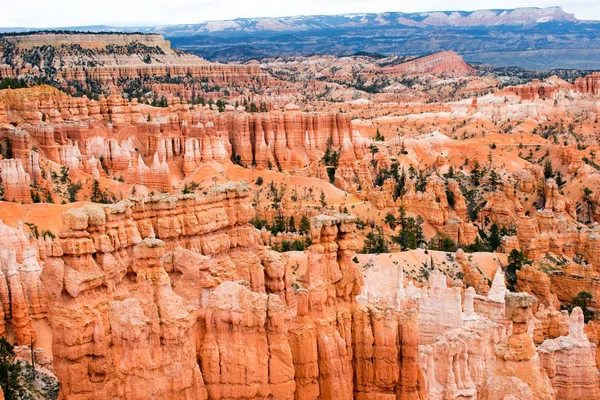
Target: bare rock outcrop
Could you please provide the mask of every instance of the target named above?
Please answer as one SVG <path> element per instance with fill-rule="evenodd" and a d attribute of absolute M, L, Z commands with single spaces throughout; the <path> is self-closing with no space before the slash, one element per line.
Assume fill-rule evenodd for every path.
<path fill-rule="evenodd" d="M 32 202 L 30 191 L 31 180 L 30 175 L 25 172 L 21 159 L 7 159 L 5 160 L 0 160 L 0 168 L 1 184 L 3 188 L 3 198 L 7 200 L 15 202 L 28 203 Z"/>
<path fill-rule="evenodd" d="M 535 301 L 534 297 L 525 293 L 506 293 L 506 318 L 512 321 L 512 332 L 504 343 L 499 344 L 496 348 L 497 363 L 495 368 L 487 382 L 483 394 L 483 399 L 504 399 L 508 396 L 521 399 L 556 399 L 556 393 L 541 364 L 532 339 L 528 332 L 528 323 L 532 317 L 532 307 Z"/>
<path fill-rule="evenodd" d="M 539 348 L 539 353 L 542 366 L 546 371 L 551 380 L 553 386 L 556 390 L 557 398 L 566 400 L 573 399 L 597 399 L 600 395 L 600 388 L 598 378 L 598 373 L 595 360 L 595 345 L 591 344 L 584 332 L 584 319 L 582 309 L 576 306 L 572 311 L 569 321 L 568 335 L 559 337 L 555 339 L 547 339 Z"/>
<path fill-rule="evenodd" d="M 426 73 L 435 75 L 450 76 L 467 76 L 473 73 L 473 68 L 466 64 L 462 58 L 456 53 L 452 51 L 441 52 L 422 57 L 394 66 L 382 68 L 386 73 L 409 74 L 422 74 Z"/>

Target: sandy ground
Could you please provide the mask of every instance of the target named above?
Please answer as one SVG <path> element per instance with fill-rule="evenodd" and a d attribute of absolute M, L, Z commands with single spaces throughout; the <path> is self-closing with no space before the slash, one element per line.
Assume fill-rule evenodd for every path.
<path fill-rule="evenodd" d="M 32 223 L 38 226 L 39 231 L 48 230 L 55 234 L 62 230 L 62 213 L 72 208 L 77 208 L 87 204 L 93 204 L 88 202 L 81 202 L 69 203 L 64 205 L 40 203 L 34 204 L 20 204 L 8 202 L 0 202 L 0 219 L 7 225 L 16 228 L 19 221 Z M 29 232 L 28 226 L 24 226 L 25 232 Z"/>

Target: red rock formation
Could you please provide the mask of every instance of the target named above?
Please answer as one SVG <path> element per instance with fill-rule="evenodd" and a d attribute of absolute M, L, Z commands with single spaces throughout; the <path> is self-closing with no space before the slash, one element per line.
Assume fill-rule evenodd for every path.
<path fill-rule="evenodd" d="M 495 96 L 503 97 L 509 95 L 519 96 L 521 101 L 534 101 L 539 99 L 546 100 L 553 100 L 557 98 L 559 88 L 551 84 L 541 82 L 537 79 L 533 79 L 529 84 L 508 87 L 500 91 L 496 92 Z"/>
<path fill-rule="evenodd" d="M 458 54 L 452 51 L 444 51 L 426 56 L 394 66 L 382 68 L 385 73 L 406 74 L 429 74 L 447 76 L 454 76 L 459 77 L 471 75 L 474 71 Z"/>
<path fill-rule="evenodd" d="M 27 203 L 31 203 L 30 185 L 31 181 L 29 174 L 25 172 L 21 159 L 9 159 L 5 160 L 0 160 L 0 170 L 1 184 L 3 188 L 3 198 L 9 201 Z"/>
<path fill-rule="evenodd" d="M 284 315 L 286 308 L 278 295 L 252 292 L 241 284 L 234 282 L 224 282 L 210 294 L 206 311 L 206 332 L 201 339 L 200 360 L 209 398 L 265 398 L 294 399 L 295 387 L 291 348 L 284 334 Z"/>
<path fill-rule="evenodd" d="M 483 394 L 483 400 L 504 399 L 508 396 L 523 399 L 556 399 L 556 393 L 539 361 L 533 341 L 527 331 L 529 321 L 533 318 L 531 308 L 535 301 L 533 296 L 523 293 L 506 293 L 506 318 L 512 321 L 512 332 L 505 343 L 499 344 L 496 348 L 496 355 L 498 359 L 495 369 L 486 383 Z"/>
<path fill-rule="evenodd" d="M 557 398 L 568 400 L 583 399 L 596 399 L 600 397 L 600 389 L 593 345 L 589 341 L 584 332 L 584 319 L 582 309 L 577 307 L 571 312 L 568 335 L 546 340 L 539 348 L 541 363 L 550 378 L 555 389 Z"/>
<path fill-rule="evenodd" d="M 206 398 L 202 374 L 196 361 L 199 349 L 193 337 L 200 303 L 192 297 L 185 299 L 172 292 L 171 279 L 166 271 L 163 257 L 178 240 L 186 240 L 190 248 L 231 262 L 237 246 L 251 246 L 253 235 L 242 234 L 251 215 L 249 204 L 239 203 L 244 189 L 233 187 L 226 190 L 215 189 L 207 199 L 194 196 L 178 199 L 163 197 L 136 203 L 69 211 L 64 217 L 65 230 L 59 236 L 57 243 L 64 255 L 47 258 L 44 275 L 50 297 L 49 321 L 53 331 L 55 370 L 62 384 L 62 394 L 67 398 L 104 398 L 115 396 L 126 398 Z M 116 293 L 133 284 L 131 293 L 123 298 Z M 187 294 L 202 299 L 202 287 Z M 185 270 L 180 257 L 175 257 L 176 269 Z M 171 213 L 158 217 L 159 209 L 171 209 Z M 68 293 L 69 301 L 61 300 L 61 292 Z M 73 324 L 80 324 L 80 329 L 73 329 Z M 173 212 L 183 217 L 180 222 Z"/>
<path fill-rule="evenodd" d="M 296 373 L 296 398 L 311 399 L 353 399 L 352 307 L 356 301 L 354 297 L 361 292 L 362 277 L 351 258 L 356 246 L 353 229 L 353 219 L 321 216 L 316 219 L 311 229 L 313 244 L 308 253 L 308 269 L 299 282 L 303 290 L 298 293 L 298 318 L 290 328 L 290 340 Z"/>
<path fill-rule="evenodd" d="M 185 77 L 212 82 L 219 85 L 235 85 L 255 83 L 266 84 L 268 76 L 256 65 L 227 65 L 212 63 L 190 54 L 181 53 L 171 49 L 170 44 L 159 35 L 141 35 L 131 34 L 113 35 L 91 34 L 51 34 L 47 33 L 17 36 L 5 36 L 4 40 L 14 45 L 15 51 L 13 62 L 15 66 L 11 69 L 7 66 L 0 69 L 0 78 L 20 76 L 26 73 L 35 76 L 40 76 L 46 73 L 48 67 L 56 67 L 56 73 L 46 77 L 65 84 L 77 81 L 82 88 L 88 89 L 91 81 L 105 88 L 118 89 L 124 80 L 137 78 L 160 77 Z M 32 66 L 27 63 L 23 56 L 26 51 L 43 51 L 49 48 L 56 50 L 51 65 L 36 64 Z M 74 52 L 71 48 L 75 44 L 84 51 Z M 94 66 L 81 67 L 82 63 L 89 63 Z"/>
<path fill-rule="evenodd" d="M 407 193 L 401 197 L 399 203 L 407 212 L 411 212 L 422 217 L 424 221 L 430 224 L 438 230 L 444 235 L 450 238 L 457 244 L 466 245 L 473 243 L 478 235 L 477 229 L 472 223 L 468 222 L 466 203 L 465 199 L 456 181 L 450 179 L 447 186 L 448 190 L 454 195 L 454 205 L 450 207 L 446 193 L 446 183 L 438 176 L 434 174 L 428 177 L 426 189 L 424 192 L 416 192 L 414 186 L 414 182 L 409 179 L 407 187 Z"/>
<path fill-rule="evenodd" d="M 577 78 L 575 81 L 575 86 L 576 90 L 582 93 L 594 95 L 600 95 L 600 73 L 595 72 L 585 77 Z"/>
<path fill-rule="evenodd" d="M 584 331 L 590 342 L 596 345 L 595 358 L 596 362 L 596 366 L 600 369 L 600 346 L 599 348 L 600 340 L 600 322 L 597 318 L 592 321 L 588 322 L 585 326 Z M 563 334 L 564 337 L 567 334 Z"/>
<path fill-rule="evenodd" d="M 20 223 L 16 229 L 6 225 L 0 219 L 0 242 L 3 248 L 8 249 L 15 252 L 16 261 L 20 263 L 23 262 L 24 249 L 30 245 L 29 237 L 24 233 L 22 223 Z"/>
<path fill-rule="evenodd" d="M 552 339 L 562 336 L 568 335 L 569 317 L 567 311 L 557 311 L 552 304 L 546 308 L 543 304 L 539 304 L 535 317 L 541 324 L 536 324 L 533 336 L 534 342 L 536 345 L 540 345 L 544 340 L 549 338 Z"/>
<path fill-rule="evenodd" d="M 557 307 L 560 309 L 560 303 L 556 295 L 552 290 L 552 283 L 550 278 L 548 275 L 532 266 L 525 266 L 516 272 L 517 278 L 517 289 L 522 292 L 526 292 L 535 296 L 543 305 Z"/>
<path fill-rule="evenodd" d="M 137 162 L 130 161 L 129 166 L 126 172 L 126 182 L 128 183 L 144 185 L 151 189 L 163 192 L 169 191 L 171 187 L 169 183 L 169 168 L 165 160 L 161 162 L 157 152 L 155 154 L 152 163 L 149 168 L 140 156 L 138 156 Z"/>
<path fill-rule="evenodd" d="M 169 190 L 171 185 L 168 180 L 166 164 L 175 164 L 180 154 L 184 157 L 183 173 L 192 174 L 202 163 L 211 161 L 228 162 L 235 155 L 236 162 L 263 168 L 269 165 L 301 175 L 319 175 L 322 156 L 328 148 L 341 151 L 335 182 L 342 187 L 371 187 L 371 175 L 366 162 L 361 164 L 368 142 L 352 126 L 349 114 L 317 113 L 301 113 L 295 105 L 288 105 L 285 112 L 251 113 L 234 110 L 231 106 L 223 113 L 200 108 L 191 109 L 187 104 L 173 101 L 167 109 L 160 109 L 138 104 L 136 99 L 129 103 L 116 94 L 95 102 L 84 98 L 71 98 L 48 86 L 10 91 L 3 96 L 11 121 L 22 124 L 24 141 L 11 140 L 20 158 L 27 160 L 25 172 L 30 172 L 36 185 L 40 177 L 35 156 L 30 156 L 30 150 L 34 145 L 42 151 L 42 156 L 75 170 L 80 170 L 92 175 L 106 168 L 110 174 L 124 177 L 130 183 L 148 185 L 153 190 Z M 45 124 L 41 121 L 43 115 L 47 116 Z M 103 166 L 97 163 L 102 156 Z"/>
<path fill-rule="evenodd" d="M 368 395 L 370 389 L 384 393 L 395 390 L 408 398 L 419 398 L 416 312 L 388 314 L 398 330 L 391 337 L 385 326 L 367 317 L 369 311 L 354 300 L 362 285 L 362 277 L 352 259 L 355 247 L 353 218 L 345 216 L 316 218 L 312 230 L 313 246 L 309 249 L 310 267 L 297 283 L 303 287 L 293 294 L 290 272 L 278 254 L 256 245 L 254 230 L 246 223 L 254 216 L 245 187 L 232 184 L 214 187 L 206 197 L 191 195 L 175 197 L 163 196 L 112 205 L 72 209 L 64 214 L 64 228 L 54 244 L 39 243 L 44 248 L 43 289 L 34 289 L 30 276 L 21 274 L 25 301 L 14 298 L 1 304 L 12 304 L 14 325 L 25 327 L 17 304 L 28 304 L 32 320 L 42 316 L 52 328 L 54 366 L 64 398 L 208 398 L 354 398 L 354 370 L 366 371 L 358 390 Z M 368 331 L 380 348 L 394 347 L 386 356 L 356 357 L 353 348 L 368 346 L 358 335 Z M 48 303 L 37 304 L 35 293 L 47 293 Z M 388 370 L 384 366 L 392 361 L 397 366 Z M 297 316 L 292 315 L 298 301 Z M 20 290 L 10 290 L 16 297 Z"/>

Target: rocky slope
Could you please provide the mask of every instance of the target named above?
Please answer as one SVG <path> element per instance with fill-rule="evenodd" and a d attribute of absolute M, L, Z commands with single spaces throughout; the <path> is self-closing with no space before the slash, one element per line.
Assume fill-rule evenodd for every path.
<path fill-rule="evenodd" d="M 428 74 L 446 76 L 463 77 L 474 73 L 473 68 L 466 64 L 459 55 L 452 51 L 446 51 L 423 57 L 391 67 L 385 67 L 382 72 L 386 74 L 401 74 L 405 75 L 420 74 Z"/>

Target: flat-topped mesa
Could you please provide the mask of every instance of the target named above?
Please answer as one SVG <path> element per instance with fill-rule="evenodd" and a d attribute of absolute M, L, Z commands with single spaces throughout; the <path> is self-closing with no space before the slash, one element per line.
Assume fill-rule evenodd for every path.
<path fill-rule="evenodd" d="M 170 48 L 170 42 L 166 40 L 159 34 L 147 34 L 109 33 L 105 34 L 101 33 L 45 33 L 34 33 L 23 35 L 14 35 L 16 36 L 5 35 L 4 38 L 7 42 L 14 44 L 18 49 L 29 49 L 44 46 L 48 46 L 59 47 L 76 43 L 83 49 L 101 49 L 107 46 L 126 46 L 132 43 L 136 43 L 144 46 L 157 47 L 164 51 L 176 52 Z"/>
<path fill-rule="evenodd" d="M 247 84 L 251 83 L 265 84 L 269 77 L 256 65 L 227 65 L 209 62 L 191 54 L 182 53 L 172 49 L 169 42 L 159 35 L 129 34 L 75 33 L 37 33 L 24 35 L 4 35 L 0 41 L 0 49 L 12 47 L 11 58 L 0 59 L 0 63 L 10 64 L 0 66 L 0 78 L 21 76 L 25 74 L 44 77 L 58 82 L 71 89 L 73 81 L 77 81 L 79 88 L 88 89 L 93 85 L 113 90 L 122 87 L 124 81 L 140 78 L 150 80 L 156 77 L 178 78 L 186 77 L 198 80 L 207 80 L 218 85 Z M 37 60 L 30 55 L 36 53 L 41 55 Z"/>

